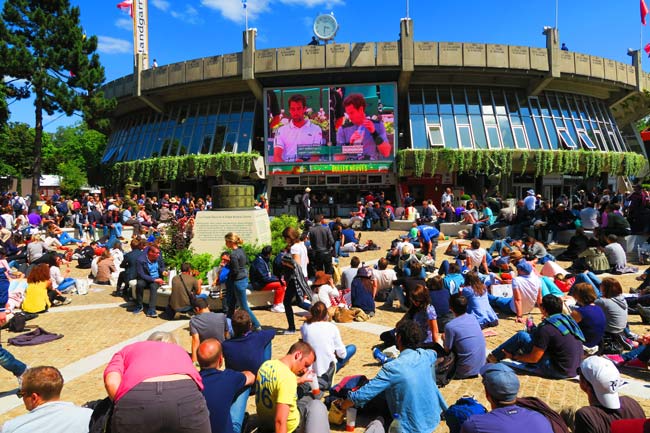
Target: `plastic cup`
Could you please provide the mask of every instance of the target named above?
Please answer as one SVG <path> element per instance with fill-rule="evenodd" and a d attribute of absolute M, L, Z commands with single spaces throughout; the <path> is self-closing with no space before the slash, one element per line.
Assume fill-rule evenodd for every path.
<path fill-rule="evenodd" d="M 357 413 L 357 409 L 353 407 L 347 409 L 346 414 L 346 429 L 345 427 L 346 432 L 353 432 L 355 429 L 356 419 Z"/>
<path fill-rule="evenodd" d="M 319 386 L 318 377 L 314 372 L 312 375 L 310 386 L 311 384 L 311 391 L 313 395 L 318 395 L 320 392 Z"/>

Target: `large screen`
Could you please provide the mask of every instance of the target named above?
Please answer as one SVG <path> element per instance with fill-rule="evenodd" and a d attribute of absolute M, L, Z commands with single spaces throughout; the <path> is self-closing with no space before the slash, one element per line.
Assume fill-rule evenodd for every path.
<path fill-rule="evenodd" d="M 265 133 L 267 163 L 273 165 L 295 166 L 304 164 L 311 165 L 326 163 L 349 163 L 374 161 L 385 162 L 393 162 L 395 155 L 396 105 L 396 83 L 354 85 L 265 89 L 265 110 L 268 120 Z M 269 173 L 281 173 L 282 169 L 278 171 L 270 167 Z"/>

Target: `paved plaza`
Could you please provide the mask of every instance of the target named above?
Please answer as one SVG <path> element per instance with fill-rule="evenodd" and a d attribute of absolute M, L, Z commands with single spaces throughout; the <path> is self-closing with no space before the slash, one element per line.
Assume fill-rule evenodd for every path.
<path fill-rule="evenodd" d="M 34 347 L 16 347 L 7 344 L 7 339 L 15 335 L 4 329 L 1 335 L 2 344 L 12 353 L 30 366 L 53 365 L 62 371 L 66 381 L 62 395 L 63 399 L 79 404 L 106 397 L 102 379 L 103 369 L 112 355 L 123 346 L 137 340 L 142 340 L 155 330 L 174 331 L 184 348 L 191 349 L 188 320 L 164 321 L 126 312 L 126 304 L 119 299 L 111 296 L 112 287 L 92 286 L 86 296 L 73 295 L 71 305 L 53 308 L 27 324 L 30 329 L 39 326 L 48 331 L 65 335 L 62 339 Z M 378 309 L 375 317 L 366 323 L 338 324 L 344 343 L 357 345 L 357 353 L 346 367 L 336 374 L 335 382 L 347 375 L 360 373 L 372 378 L 380 368 L 371 353 L 371 347 L 379 343 L 379 333 L 393 326 L 404 314 Z M 556 410 L 566 407 L 578 408 L 588 404 L 585 394 L 580 390 L 577 382 L 569 380 L 551 380 L 522 375 L 520 396 L 532 395 L 541 398 Z M 0 375 L 0 424 L 26 412 L 21 400 L 16 397 L 17 382 L 10 373 L 3 371 Z M 650 372 L 624 371 L 623 377 L 631 383 L 621 392 L 638 400 L 646 412 L 650 415 Z M 480 379 L 455 380 L 441 390 L 449 405 L 464 395 L 474 395 L 482 404 L 487 405 Z M 378 251 L 359 253 L 360 258 L 367 262 L 383 256 L 391 240 L 401 233 L 396 230 L 384 233 L 364 233 L 364 238 L 372 239 L 383 248 Z M 497 335 L 486 339 L 488 347 L 492 349 L 523 327 L 506 317 L 496 329 Z M 286 328 L 286 316 L 265 310 L 255 310 L 256 315 L 265 328 L 273 328 L 280 331 Z M 273 342 L 273 357 L 278 358 L 286 352 L 297 336 L 277 335 Z M 637 334 L 650 333 L 650 326 L 642 325 L 639 316 L 630 316 L 630 326 Z M 614 277 L 620 279 L 625 291 L 636 285 L 635 274 Z M 445 243 L 441 242 L 437 256 L 438 263 L 442 260 Z M 85 277 L 87 271 L 75 270 L 72 276 Z M 250 397 L 248 411 L 254 412 L 254 398 Z M 537 309 L 533 316 L 537 324 L 542 318 Z M 447 429 L 443 421 L 436 431 L 443 432 Z M 350 259 L 342 259 L 341 265 L 346 266 Z M 342 431 L 343 427 L 332 426 L 333 430 Z"/>

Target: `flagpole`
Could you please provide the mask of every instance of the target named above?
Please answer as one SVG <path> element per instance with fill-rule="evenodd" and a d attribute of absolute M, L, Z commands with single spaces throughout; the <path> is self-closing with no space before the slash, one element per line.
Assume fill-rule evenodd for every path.
<path fill-rule="evenodd" d="M 558 27 L 558 16 L 559 0 L 556 0 L 555 3 L 555 28 L 557 31 Z"/>

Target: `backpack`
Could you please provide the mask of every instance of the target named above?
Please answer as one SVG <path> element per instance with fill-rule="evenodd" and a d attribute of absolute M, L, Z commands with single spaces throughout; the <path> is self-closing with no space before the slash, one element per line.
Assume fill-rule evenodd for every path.
<path fill-rule="evenodd" d="M 105 399 L 101 400 L 90 401 L 82 406 L 93 410 L 89 424 L 89 433 L 110 433 L 111 429 L 110 427 L 114 408 L 114 403 L 108 396 Z"/>
<path fill-rule="evenodd" d="M 11 332 L 24 332 L 26 323 L 26 318 L 24 314 L 20 313 L 16 313 L 8 322 L 8 327 Z"/>
<path fill-rule="evenodd" d="M 282 261 L 283 257 L 288 253 L 284 251 L 280 251 L 276 256 L 273 261 L 272 266 L 272 272 L 276 277 L 280 278 L 282 277 L 284 272 L 283 270 Z"/>
<path fill-rule="evenodd" d="M 23 206 L 18 199 L 15 199 L 13 203 L 13 209 L 16 214 L 18 214 L 22 213 L 23 207 Z"/>
<path fill-rule="evenodd" d="M 57 211 L 62 215 L 67 215 L 69 210 L 68 207 L 67 203 L 65 201 L 58 203 L 56 206 Z"/>
<path fill-rule="evenodd" d="M 368 379 L 365 375 L 353 375 L 344 377 L 338 384 L 334 385 L 330 388 L 330 395 L 339 398 L 347 398 L 349 392 L 355 391 L 370 381 Z"/>
<path fill-rule="evenodd" d="M 454 404 L 450 406 L 444 414 L 445 421 L 449 429 L 450 433 L 459 433 L 464 422 L 471 416 L 475 414 L 483 414 L 487 413 L 487 409 L 471 396 L 463 396 L 457 400 Z"/>
<path fill-rule="evenodd" d="M 439 355 L 436 361 L 435 369 L 436 379 L 436 383 L 439 388 L 443 388 L 445 386 L 454 378 L 456 370 L 456 363 L 457 357 L 454 351 L 452 351 L 447 354 L 443 356 Z"/>

